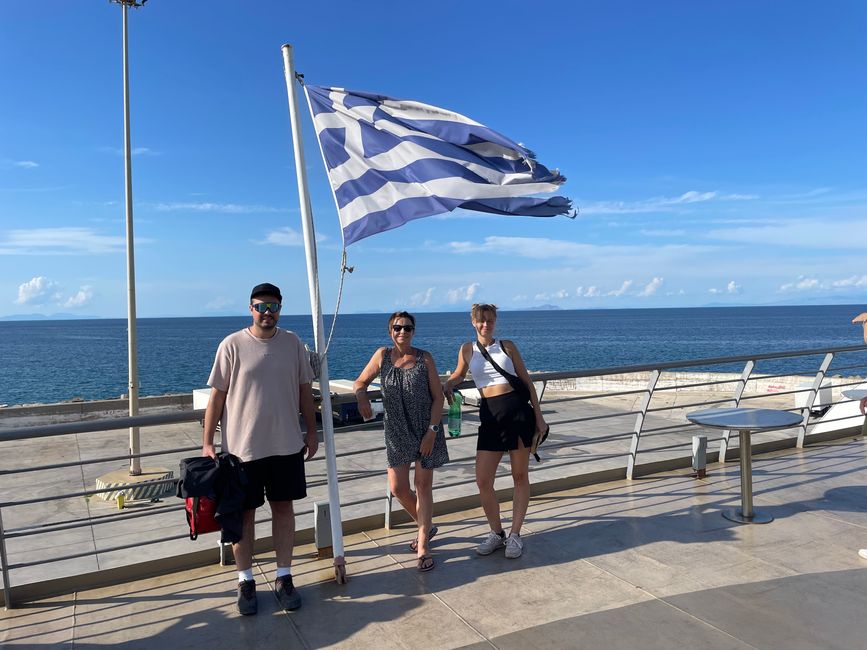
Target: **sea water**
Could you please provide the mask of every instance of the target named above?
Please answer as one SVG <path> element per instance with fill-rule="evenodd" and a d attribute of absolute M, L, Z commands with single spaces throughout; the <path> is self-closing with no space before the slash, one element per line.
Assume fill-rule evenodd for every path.
<path fill-rule="evenodd" d="M 850 323 L 864 305 L 821 306 L 545 311 L 501 311 L 496 334 L 516 342 L 530 370 L 560 371 L 854 345 L 863 343 L 861 328 Z M 124 319 L 32 321 L 0 321 L 0 404 L 49 403 L 78 397 L 89 400 L 117 397 L 127 392 L 127 327 Z M 228 334 L 249 325 L 250 317 L 204 317 L 200 318 L 144 318 L 138 320 L 139 395 L 143 396 L 185 392 L 205 386 L 219 341 Z M 387 314 L 340 314 L 328 354 L 330 377 L 354 379 L 378 347 L 388 345 Z M 418 313 L 414 344 L 433 353 L 439 372 L 454 368 L 460 343 L 474 338 L 468 312 Z M 283 314 L 279 325 L 294 331 L 313 348 L 311 317 Z M 785 371 L 785 362 L 762 362 L 762 372 Z M 742 362 L 726 367 L 715 365 L 712 370 L 740 372 Z M 815 372 L 819 359 L 803 363 Z M 332 320 L 326 316 L 326 334 Z"/>

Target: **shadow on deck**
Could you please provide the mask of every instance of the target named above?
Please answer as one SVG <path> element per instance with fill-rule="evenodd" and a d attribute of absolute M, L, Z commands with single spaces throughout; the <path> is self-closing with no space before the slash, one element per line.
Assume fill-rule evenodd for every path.
<path fill-rule="evenodd" d="M 42 600 L 0 614 L 0 644 L 32 647 L 113 645 L 126 648 L 249 647 L 265 642 L 282 647 L 374 647 L 497 648 L 554 647 L 659 648 L 696 645 L 718 648 L 863 648 L 867 632 L 867 563 L 856 554 L 867 542 L 867 441 L 861 437 L 756 456 L 753 475 L 755 507 L 776 517 L 768 525 L 738 525 L 721 517 L 721 509 L 739 504 L 739 470 L 735 464 L 711 465 L 707 479 L 696 480 L 683 470 L 589 486 L 533 497 L 524 530 L 525 556 L 509 561 L 501 553 L 479 558 L 472 549 L 488 529 L 480 508 L 436 517 L 440 532 L 433 546 L 437 565 L 431 573 L 419 574 L 407 545 L 414 532 L 406 526 L 396 530 L 371 529 L 345 538 L 348 584 L 336 585 L 329 560 L 316 560 L 311 545 L 298 547 L 293 574 L 305 601 L 301 609 L 288 615 L 279 610 L 270 589 L 275 570 L 273 553 L 257 556 L 260 611 L 256 617 L 239 617 L 234 606 L 235 572 L 230 568 L 210 566 Z"/>

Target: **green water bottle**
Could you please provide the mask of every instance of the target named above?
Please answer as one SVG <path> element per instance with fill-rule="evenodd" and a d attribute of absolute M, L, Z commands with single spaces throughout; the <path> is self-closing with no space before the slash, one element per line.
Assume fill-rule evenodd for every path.
<path fill-rule="evenodd" d="M 461 409 L 462 397 L 459 391 L 455 390 L 453 393 L 453 399 L 448 412 L 448 432 L 450 436 L 455 437 L 460 436 L 461 432 Z"/>

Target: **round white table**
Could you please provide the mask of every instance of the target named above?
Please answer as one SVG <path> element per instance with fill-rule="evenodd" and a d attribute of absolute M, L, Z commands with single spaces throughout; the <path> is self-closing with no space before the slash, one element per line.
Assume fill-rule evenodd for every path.
<path fill-rule="evenodd" d="M 741 508 L 727 510 L 722 513 L 725 518 L 738 523 L 768 523 L 774 519 L 771 515 L 757 512 L 753 509 L 752 489 L 751 433 L 788 428 L 802 423 L 804 417 L 799 413 L 773 409 L 745 408 L 714 408 L 688 413 L 686 417 L 689 421 L 701 426 L 724 430 L 738 430 L 740 445 L 739 444 L 741 477 Z"/>

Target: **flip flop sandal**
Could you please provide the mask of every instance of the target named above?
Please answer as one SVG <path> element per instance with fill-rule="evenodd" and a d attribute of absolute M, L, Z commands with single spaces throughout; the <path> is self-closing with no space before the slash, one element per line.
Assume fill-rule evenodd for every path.
<path fill-rule="evenodd" d="M 434 558 L 428 555 L 426 555 L 419 558 L 417 562 L 417 570 L 420 572 L 427 572 L 433 569 L 435 565 Z"/>
<path fill-rule="evenodd" d="M 438 531 L 438 527 L 434 526 L 430 530 L 428 537 L 428 542 L 430 543 L 436 535 Z M 409 545 L 410 550 L 414 553 L 417 552 L 418 544 L 418 539 L 416 536 L 416 539 L 412 540 Z"/>

